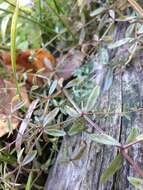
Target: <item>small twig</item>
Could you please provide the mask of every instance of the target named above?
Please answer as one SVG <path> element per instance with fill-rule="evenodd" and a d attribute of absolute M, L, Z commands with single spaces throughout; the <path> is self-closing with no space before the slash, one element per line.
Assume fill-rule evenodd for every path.
<path fill-rule="evenodd" d="M 86 121 L 100 133 L 105 134 L 105 133 L 101 128 L 100 129 L 98 125 L 91 120 L 88 116 L 85 115 L 83 116 Z"/>
<path fill-rule="evenodd" d="M 129 148 L 134 145 L 141 142 L 141 140 L 137 140 L 135 141 L 134 141 L 126 145 L 122 145 L 124 146 L 122 147 L 124 150 Z"/>
<path fill-rule="evenodd" d="M 115 22 L 111 22 L 103 34 L 100 39 L 100 41 L 102 41 L 106 35 L 107 33 L 108 35 L 108 33 L 112 27 L 114 23 Z"/>
<path fill-rule="evenodd" d="M 128 1 L 135 11 L 136 10 L 142 17 L 143 15 L 143 10 L 141 6 L 134 0 L 128 0 Z"/>
<path fill-rule="evenodd" d="M 17 182 L 19 175 L 21 171 L 21 166 L 19 166 L 17 174 L 16 173 L 15 184 Z M 15 188 L 15 185 L 14 186 Z"/>
<path fill-rule="evenodd" d="M 139 169 L 141 168 L 136 164 L 138 163 L 135 163 L 129 155 L 128 155 L 124 149 L 121 149 L 121 153 L 123 157 L 127 160 L 132 167 L 134 171 L 138 173 L 142 178 L 143 176 L 143 170 Z"/>

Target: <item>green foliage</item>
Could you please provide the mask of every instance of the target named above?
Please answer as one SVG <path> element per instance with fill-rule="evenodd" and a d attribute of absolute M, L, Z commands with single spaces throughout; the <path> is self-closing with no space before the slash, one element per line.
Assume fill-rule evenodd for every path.
<path fill-rule="evenodd" d="M 31 171 L 28 177 L 27 183 L 25 189 L 26 190 L 30 190 L 31 189 L 32 179 L 32 173 Z"/>
<path fill-rule="evenodd" d="M 87 101 L 86 108 L 85 106 L 85 111 L 88 111 L 86 112 L 91 111 L 92 111 L 92 110 L 95 106 L 97 99 L 100 93 L 100 85 L 99 87 L 98 85 L 94 87 Z"/>
<path fill-rule="evenodd" d="M 136 139 L 137 140 L 139 141 L 143 141 L 143 134 L 141 134 L 137 136 Z"/>
<path fill-rule="evenodd" d="M 66 133 L 62 130 L 57 129 L 53 128 L 54 129 L 51 128 L 47 128 L 49 129 L 45 129 L 45 133 L 46 133 L 52 136 L 56 137 L 60 137 L 65 136 Z"/>
<path fill-rule="evenodd" d="M 74 121 L 72 126 L 71 127 L 68 132 L 68 135 L 71 136 L 78 134 L 84 131 L 85 129 L 85 121 L 81 118 L 80 117 Z"/>
<path fill-rule="evenodd" d="M 138 136 L 138 132 L 137 128 L 133 128 L 130 132 L 129 136 L 127 138 L 126 143 L 130 143 L 136 140 L 137 136 Z"/>
<path fill-rule="evenodd" d="M 71 97 L 75 104 L 81 108 L 80 112 L 67 100 L 61 88 L 61 95 L 54 96 L 58 91 L 59 86 L 58 81 L 48 76 L 45 77 L 46 81 L 42 87 L 34 85 L 28 90 L 31 100 L 39 98 L 40 102 L 37 106 L 22 137 L 22 148 L 16 158 L 16 150 L 13 139 L 4 137 L 0 143 L 0 168 L 0 182 L 3 189 L 11 189 L 17 185 L 17 178 L 22 184 L 20 188 L 25 188 L 25 190 L 39 188 L 43 189 L 44 183 L 40 180 L 35 180 L 39 175 L 41 180 L 49 168 L 53 163 L 60 144 L 60 140 L 65 136 L 72 138 L 76 135 L 87 132 L 87 122 L 82 115 L 82 112 L 91 119 L 98 120 L 98 114 L 102 117 L 109 117 L 115 113 L 111 108 L 99 111 L 98 104 L 98 100 L 103 93 L 110 90 L 114 77 L 116 65 L 120 67 L 125 63 L 125 67 L 132 59 L 136 51 L 140 51 L 142 40 L 140 36 L 143 32 L 142 24 L 138 22 L 138 18 L 132 9 L 127 7 L 122 12 L 115 1 L 92 2 L 85 0 L 70 1 L 64 0 L 46 0 L 44 1 L 36 0 L 33 7 L 20 6 L 16 6 L 15 1 L 0 1 L 0 45 L 5 44 L 6 48 L 11 48 L 13 71 L 16 80 L 16 49 L 34 49 L 42 47 L 50 50 L 57 56 L 62 55 L 75 46 L 82 51 L 86 56 L 85 64 L 74 72 L 74 79 L 69 81 L 65 81 L 64 88 L 70 93 Z M 121 166 L 122 158 L 120 152 L 104 172 L 101 178 L 102 183 L 110 179 Z M 121 146 L 120 142 L 109 135 L 92 133 L 94 134 L 89 134 L 90 139 L 97 143 L 114 146 Z M 127 45 L 130 45 L 129 50 L 130 56 L 126 63 L 124 57 L 120 60 L 118 57 L 109 62 L 110 55 L 110 51 L 116 51 L 117 48 Z M 124 38 L 116 41 L 114 41 L 112 34 L 118 22 L 127 22 L 131 23 L 128 27 Z M 101 87 L 94 82 L 93 72 L 96 67 L 101 66 L 107 69 L 106 76 L 104 77 L 103 86 Z M 137 130 L 132 129 L 126 141 L 126 144 L 136 141 L 143 141 L 143 135 L 138 135 Z M 86 148 L 86 144 L 80 147 L 78 153 L 72 157 L 70 161 L 79 160 L 84 155 Z M 142 187 L 142 180 L 129 177 L 129 182 L 139 189 Z M 120 114 L 131 119 L 127 116 L 133 110 L 126 110 L 126 112 Z M 5 76 L 5 71 L 0 69 L 0 76 Z M 96 52 L 99 57 L 99 62 L 95 62 Z M 20 109 L 20 116 L 24 116 L 25 112 Z M 9 126 L 11 130 L 11 123 L 9 120 Z M 12 168 L 16 168 L 12 172 Z M 19 179 L 19 171 L 21 175 Z M 10 183 L 15 181 L 15 184 Z"/>
<path fill-rule="evenodd" d="M 33 161 L 33 160 L 35 157 L 37 153 L 37 152 L 38 151 L 34 150 L 30 152 L 26 155 L 21 164 L 21 166 L 25 166 L 26 165 L 32 161 Z"/>
<path fill-rule="evenodd" d="M 79 117 L 79 115 L 77 111 L 67 105 L 66 107 L 65 105 L 65 110 L 68 115 L 72 117 Z"/>
<path fill-rule="evenodd" d="M 90 134 L 89 136 L 91 140 L 95 141 L 95 142 L 103 144 L 116 146 L 120 146 L 120 144 L 117 140 L 110 136 L 105 134 Z"/>
<path fill-rule="evenodd" d="M 132 42 L 134 39 L 135 38 L 125 38 L 123 39 L 122 39 L 118 41 L 114 42 L 116 43 L 110 44 L 109 44 L 108 48 L 110 49 L 114 49 L 124 45 L 124 44 Z"/>
<path fill-rule="evenodd" d="M 112 161 L 106 170 L 102 173 L 101 178 L 102 179 L 100 179 L 102 183 L 104 183 L 112 177 L 115 173 L 115 172 L 121 168 L 121 165 L 123 160 L 121 154 L 118 154 Z"/>
<path fill-rule="evenodd" d="M 143 188 L 143 179 L 133 177 L 129 176 L 128 179 L 129 182 L 138 190 L 142 190 Z"/>
<path fill-rule="evenodd" d="M 106 91 L 108 91 L 112 84 L 113 80 L 113 70 L 109 68 L 106 75 L 104 84 L 103 89 L 104 93 Z"/>
<path fill-rule="evenodd" d="M 59 108 L 55 108 L 55 109 L 48 113 L 44 118 L 43 122 L 43 126 L 46 127 L 47 123 L 48 124 L 53 120 L 54 120 L 59 111 Z"/>

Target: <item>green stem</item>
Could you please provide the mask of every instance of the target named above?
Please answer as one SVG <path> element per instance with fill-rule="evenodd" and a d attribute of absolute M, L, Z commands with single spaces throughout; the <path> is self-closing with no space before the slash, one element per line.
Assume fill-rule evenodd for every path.
<path fill-rule="evenodd" d="M 59 7 L 56 0 L 53 0 L 55 7 L 56 8 L 58 13 L 60 14 L 60 13 L 64 14 L 64 13 L 60 6 Z"/>
<path fill-rule="evenodd" d="M 16 30 L 17 24 L 18 15 L 19 9 L 19 0 L 17 0 L 16 3 L 16 7 L 12 18 L 11 29 L 11 60 L 13 73 L 15 81 L 17 92 L 18 96 L 19 94 L 20 99 L 22 99 L 20 90 L 19 85 L 17 80 L 16 71 L 16 36 L 17 28 Z"/>
<path fill-rule="evenodd" d="M 16 5 L 12 3 L 7 0 L 4 1 L 9 4 L 11 6 L 15 8 L 16 8 Z M 19 8 L 19 13 L 20 11 L 26 14 L 28 14 L 27 11 L 23 10 L 24 9 Z"/>

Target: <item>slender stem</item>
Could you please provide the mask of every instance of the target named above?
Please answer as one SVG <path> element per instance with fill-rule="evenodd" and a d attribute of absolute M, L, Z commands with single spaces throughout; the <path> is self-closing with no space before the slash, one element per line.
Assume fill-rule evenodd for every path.
<path fill-rule="evenodd" d="M 136 144 L 141 142 L 141 140 L 137 140 L 135 141 L 134 141 L 128 144 L 123 146 L 124 151 L 126 149 L 127 149 L 132 146 Z"/>
<path fill-rule="evenodd" d="M 134 171 L 138 173 L 142 178 L 143 176 L 143 170 L 141 170 L 139 166 L 138 167 L 137 163 L 135 163 L 132 159 L 126 152 L 123 148 L 121 151 L 121 153 L 123 156 L 129 163 L 132 167 Z"/>
<path fill-rule="evenodd" d="M 11 6 L 15 8 L 16 6 L 16 5 L 12 3 L 7 0 L 4 1 L 9 4 Z M 19 7 L 19 11 L 24 12 L 22 13 L 28 14 L 28 12 L 20 8 Z"/>
<path fill-rule="evenodd" d="M 16 7 L 12 17 L 11 28 L 10 40 L 11 44 L 10 50 L 11 54 L 11 62 L 12 70 L 16 86 L 17 93 L 19 96 L 21 101 L 22 99 L 21 92 L 18 81 L 17 82 L 16 69 L 16 41 L 17 27 L 17 23 L 19 11 L 19 1 L 17 0 L 16 3 Z"/>
<path fill-rule="evenodd" d="M 115 22 L 111 22 L 102 36 L 101 35 L 100 41 L 102 41 L 106 35 L 110 30 L 114 23 Z"/>
<path fill-rule="evenodd" d="M 105 133 L 101 128 L 100 129 L 98 125 L 91 120 L 88 116 L 85 115 L 83 116 L 86 121 L 99 132 L 103 134 L 105 134 Z"/>

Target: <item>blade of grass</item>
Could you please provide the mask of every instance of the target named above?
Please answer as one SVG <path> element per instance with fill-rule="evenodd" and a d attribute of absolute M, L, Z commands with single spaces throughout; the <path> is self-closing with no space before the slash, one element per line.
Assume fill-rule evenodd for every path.
<path fill-rule="evenodd" d="M 32 186 L 32 176 L 33 172 L 31 171 L 28 177 L 27 183 L 25 189 L 26 190 L 30 190 Z"/>
<path fill-rule="evenodd" d="M 15 81 L 17 92 L 18 96 L 19 94 L 20 99 L 22 99 L 19 85 L 17 80 L 16 71 L 16 41 L 17 23 L 19 8 L 19 0 L 17 0 L 16 3 L 16 7 L 14 13 L 12 17 L 11 30 L 11 59 L 13 74 Z"/>
<path fill-rule="evenodd" d="M 64 14 L 64 13 L 62 9 L 58 4 L 56 0 L 53 0 L 55 7 L 56 8 L 58 13 L 60 14 L 60 13 Z"/>
<path fill-rule="evenodd" d="M 64 22 L 60 15 L 54 10 L 56 9 L 53 9 L 49 2 L 46 0 L 46 2 L 48 6 L 53 12 L 63 25 L 71 35 L 73 37 L 74 41 L 76 41 L 76 37 L 75 36 L 68 25 Z"/>

